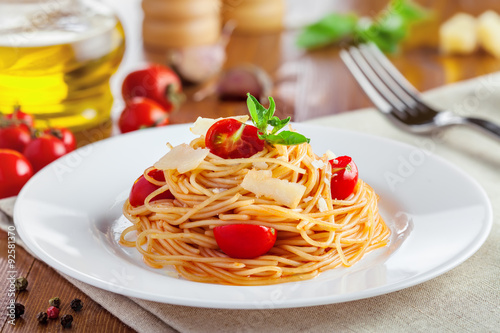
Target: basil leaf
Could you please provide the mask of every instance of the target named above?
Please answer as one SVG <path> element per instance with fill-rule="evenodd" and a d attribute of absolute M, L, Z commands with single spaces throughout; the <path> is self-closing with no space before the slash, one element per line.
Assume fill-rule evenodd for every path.
<path fill-rule="evenodd" d="M 295 145 L 305 143 L 309 143 L 310 139 L 299 133 L 290 131 L 283 131 L 277 134 L 270 134 L 266 136 L 266 140 L 271 144 L 288 145 Z"/>
<path fill-rule="evenodd" d="M 252 120 L 256 127 L 264 133 L 267 129 L 267 116 L 268 110 L 262 106 L 258 100 L 253 96 L 249 93 L 247 93 L 247 106 L 249 110 Z"/>
<path fill-rule="evenodd" d="M 249 93 L 248 92 L 247 102 L 247 107 L 249 111 L 251 118 L 252 122 L 257 126 L 256 120 L 258 120 L 256 107 L 254 102 L 251 98 Z"/>
<path fill-rule="evenodd" d="M 291 118 L 290 117 L 286 117 L 288 118 L 282 120 L 275 116 L 269 121 L 269 125 L 273 126 L 273 131 L 272 129 L 271 134 L 275 134 L 276 133 L 289 123 Z"/>
<path fill-rule="evenodd" d="M 276 107 L 273 97 L 269 97 L 270 106 L 266 110 L 255 97 L 248 93 L 247 96 L 247 104 L 253 123 L 258 127 L 258 137 L 270 144 L 291 145 L 301 144 L 307 142 L 309 144 L 310 140 L 301 134 L 290 131 L 283 131 L 278 133 L 281 129 L 289 123 L 291 118 L 289 117 L 283 120 L 276 116 L 274 114 Z M 267 129 L 270 124 L 273 128 L 270 134 Z"/>
<path fill-rule="evenodd" d="M 390 4 L 390 9 L 393 10 L 393 13 L 399 16 L 406 21 L 416 21 L 424 19 L 430 15 L 429 11 L 425 9 L 416 3 L 406 0 L 393 0 Z"/>
<path fill-rule="evenodd" d="M 268 109 L 267 110 L 266 121 L 268 122 L 272 119 L 275 112 L 276 107 L 275 104 L 274 99 L 271 97 L 269 97 L 269 101 L 270 105 Z"/>
<path fill-rule="evenodd" d="M 374 42 L 382 51 L 391 53 L 396 51 L 400 42 L 407 37 L 411 24 L 412 24 L 429 16 L 429 12 L 410 0 L 392 0 L 387 9 L 372 22 L 367 23 L 360 20 L 355 30 L 358 39 L 362 42 Z"/>
<path fill-rule="evenodd" d="M 306 27 L 298 36 L 296 43 L 298 47 L 309 49 L 322 47 L 332 43 L 334 43 L 346 37 L 351 36 L 354 32 L 358 17 L 353 14 L 341 14 L 333 13 L 326 16 L 319 21 Z"/>

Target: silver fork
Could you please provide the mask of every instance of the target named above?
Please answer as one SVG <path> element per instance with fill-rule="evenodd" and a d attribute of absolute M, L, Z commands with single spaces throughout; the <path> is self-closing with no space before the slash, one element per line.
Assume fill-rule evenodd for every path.
<path fill-rule="evenodd" d="M 438 128 L 454 125 L 470 125 L 482 130 L 500 141 L 500 126 L 486 120 L 477 118 L 460 116 L 450 111 L 437 111 L 423 101 L 420 94 L 403 76 L 374 44 L 362 44 L 355 47 L 351 47 L 341 50 L 340 55 L 343 61 L 367 95 L 377 108 L 388 116 L 397 126 L 415 133 L 426 133 Z"/>

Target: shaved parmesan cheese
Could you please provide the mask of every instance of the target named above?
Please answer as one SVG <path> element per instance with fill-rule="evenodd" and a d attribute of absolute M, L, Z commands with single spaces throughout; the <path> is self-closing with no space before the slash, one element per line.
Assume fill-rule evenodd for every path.
<path fill-rule="evenodd" d="M 165 155 L 158 161 L 154 165 L 154 167 L 161 170 L 172 170 L 177 169 L 178 172 L 182 174 L 195 169 L 198 167 L 208 154 L 210 150 L 202 148 L 194 149 L 187 144 L 182 144 L 172 148 L 166 155 Z"/>
<path fill-rule="evenodd" d="M 241 184 L 242 187 L 258 196 L 262 196 L 273 199 L 278 203 L 293 209 L 297 207 L 305 192 L 306 188 L 304 185 L 288 182 L 290 181 L 274 178 L 272 178 L 272 172 L 269 170 L 250 170 L 244 178 Z"/>
<path fill-rule="evenodd" d="M 206 135 L 206 134 L 208 130 L 212 125 L 218 121 L 227 118 L 219 118 L 215 119 L 209 118 L 198 117 L 196 121 L 194 122 L 193 127 L 190 128 L 191 132 L 196 135 Z M 249 116 L 245 115 L 241 116 L 227 117 L 228 118 L 232 118 L 244 123 L 249 120 Z"/>
<path fill-rule="evenodd" d="M 500 27 L 500 17 L 495 11 L 490 10 L 480 15 L 477 21 L 477 33 L 479 42 L 484 49 L 489 52 L 496 57 L 500 58 L 500 47 L 499 43 L 500 39 L 499 37 Z"/>
<path fill-rule="evenodd" d="M 312 200 L 313 198 L 313 196 L 309 196 L 303 199 L 305 200 L 302 200 L 306 203 Z"/>
<path fill-rule="evenodd" d="M 255 162 L 251 165 L 257 169 L 266 169 L 268 168 L 268 164 L 266 162 L 262 162 L 262 161 L 260 162 Z"/>
<path fill-rule="evenodd" d="M 320 212 L 324 212 L 328 210 L 328 207 L 326 201 L 323 197 L 321 197 L 318 199 L 317 206 Z"/>
<path fill-rule="evenodd" d="M 336 154 L 335 155 L 332 151 L 328 150 L 325 152 L 325 156 L 326 155 L 328 160 L 335 159 L 337 157 Z"/>
<path fill-rule="evenodd" d="M 318 169 L 322 169 L 325 165 L 325 163 L 321 160 L 313 160 L 311 163 L 314 168 Z"/>
<path fill-rule="evenodd" d="M 464 13 L 458 13 L 442 24 L 439 29 L 440 43 L 440 48 L 443 53 L 448 54 L 469 54 L 476 50 L 477 46 L 476 23 L 476 19 L 472 15 Z"/>

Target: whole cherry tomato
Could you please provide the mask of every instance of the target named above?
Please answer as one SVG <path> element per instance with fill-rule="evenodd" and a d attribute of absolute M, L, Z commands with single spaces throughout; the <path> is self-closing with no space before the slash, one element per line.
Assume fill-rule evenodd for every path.
<path fill-rule="evenodd" d="M 40 137 L 36 138 L 29 143 L 26 147 L 23 153 L 33 166 L 34 172 L 37 172 L 45 166 L 54 161 L 60 157 L 66 154 L 66 148 L 64 144 L 61 140 L 54 136 L 47 134 L 42 134 Z"/>
<path fill-rule="evenodd" d="M 208 130 L 205 139 L 205 144 L 210 150 L 210 152 L 222 158 L 226 159 L 247 158 L 264 149 L 265 141 L 258 137 L 258 129 L 254 126 L 245 124 L 235 119 L 229 118 L 215 122 Z"/>
<path fill-rule="evenodd" d="M 128 101 L 135 97 L 145 97 L 155 101 L 160 105 L 168 112 L 170 112 L 178 107 L 183 98 L 181 81 L 177 74 L 170 68 L 160 65 L 152 65 L 147 68 L 129 73 L 124 80 L 122 86 L 122 95 L 125 101 Z"/>
<path fill-rule="evenodd" d="M 249 259 L 260 256 L 268 252 L 273 246 L 276 240 L 277 234 L 275 229 L 260 225 L 246 224 L 232 224 L 215 227 L 213 231 L 214 231 L 215 240 L 222 251 L 232 258 Z"/>
<path fill-rule="evenodd" d="M 346 199 L 353 191 L 357 183 L 358 179 L 358 170 L 356 165 L 350 156 L 341 156 L 331 160 L 330 161 L 332 168 L 331 191 L 333 199 L 342 200 Z"/>
<path fill-rule="evenodd" d="M 151 183 L 142 175 L 134 182 L 129 197 L 129 201 L 132 206 L 136 207 L 144 205 L 145 200 L 147 196 L 161 187 Z M 157 181 L 165 181 L 164 173 L 160 170 L 154 169 L 147 174 Z M 154 197 L 151 201 L 154 201 L 164 199 L 174 199 L 174 196 L 168 190 Z"/>
<path fill-rule="evenodd" d="M 33 176 L 33 170 L 31 165 L 27 159 L 23 155 L 16 151 L 8 149 L 0 149 L 0 199 L 17 195 L 26 182 Z"/>
<path fill-rule="evenodd" d="M 31 133 L 30 129 L 26 124 L 18 123 L 10 123 L 5 127 L 0 127 L 0 148 L 17 150 L 19 152 L 23 152 L 26 146 L 31 140 Z"/>
<path fill-rule="evenodd" d="M 44 130 L 44 133 L 51 135 L 56 137 L 62 141 L 66 149 L 67 154 L 68 153 L 76 149 L 76 140 L 74 134 L 69 130 L 65 128 L 49 128 Z"/>
<path fill-rule="evenodd" d="M 169 122 L 169 115 L 159 104 L 152 100 L 140 97 L 136 97 L 127 103 L 121 114 L 118 122 L 119 128 L 122 133 L 125 133 L 140 129 L 152 127 L 157 127 L 167 125 Z"/>
<path fill-rule="evenodd" d="M 16 106 L 13 113 L 5 115 L 5 119 L 10 120 L 17 122 L 22 123 L 30 127 L 34 127 L 34 117 L 30 114 L 25 113 L 21 110 L 19 106 Z"/>

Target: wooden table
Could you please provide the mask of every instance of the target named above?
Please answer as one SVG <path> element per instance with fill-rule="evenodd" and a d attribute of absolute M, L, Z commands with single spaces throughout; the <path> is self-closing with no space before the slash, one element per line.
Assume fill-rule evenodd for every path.
<path fill-rule="evenodd" d="M 233 35 L 227 49 L 227 68 L 242 63 L 254 63 L 269 72 L 276 82 L 273 95 L 277 97 L 279 112 L 283 115 L 292 115 L 295 121 L 302 121 L 313 118 L 371 106 L 370 102 L 365 96 L 338 57 L 338 49 L 334 47 L 309 53 L 298 51 L 293 44 L 293 32 L 254 36 Z M 58 331 L 63 329 L 60 324 L 39 325 L 36 320 L 36 314 L 47 309 L 49 299 L 57 295 L 63 302 L 61 314 L 70 313 L 69 302 L 76 297 L 84 302 L 84 310 L 74 315 L 73 331 L 126 332 L 133 331 L 45 264 L 35 259 L 20 247 L 16 246 L 16 272 L 29 280 L 28 290 L 19 294 L 16 301 L 26 305 L 26 314 L 16 321 L 16 326 L 8 325 L 5 313 L 8 290 L 7 234 L 0 231 L 0 292 L 2 301 L 1 332 L 11 332 Z M 469 56 L 449 57 L 440 55 L 435 45 L 436 25 L 457 11 L 466 11 L 476 15 L 487 9 L 493 9 L 500 13 L 500 2 L 493 0 L 460 2 L 421 0 L 421 4 L 436 9 L 437 20 L 435 25 L 429 25 L 420 34 L 426 37 L 426 46 L 408 46 L 399 54 L 392 56 L 394 63 L 419 90 L 423 91 L 453 82 L 500 70 L 500 61 L 481 51 Z M 172 123 L 191 122 L 198 116 L 215 117 L 246 113 L 244 103 L 220 103 L 214 95 L 201 102 L 194 102 L 190 98 L 197 87 L 187 88 L 188 100 L 179 111 L 172 115 Z M 370 1 L 355 0 L 351 2 L 353 9 L 364 15 L 374 14 L 384 6 L 384 0 Z M 125 25 L 135 22 L 129 29 L 137 29 L 137 11 L 130 10 L 117 8 Z M 126 52 L 139 52 L 129 57 L 129 61 L 139 60 L 141 51 L 131 48 Z"/>

